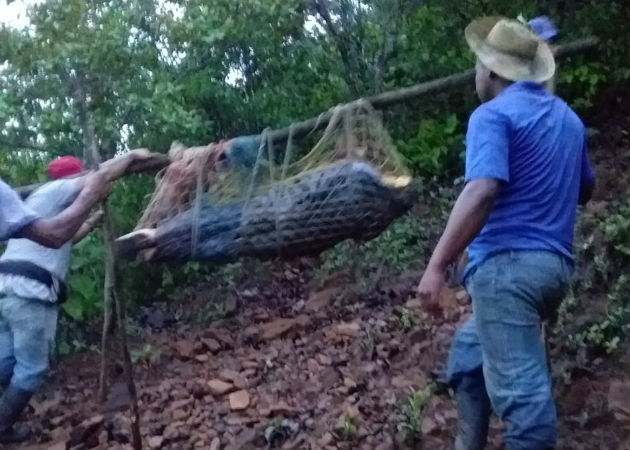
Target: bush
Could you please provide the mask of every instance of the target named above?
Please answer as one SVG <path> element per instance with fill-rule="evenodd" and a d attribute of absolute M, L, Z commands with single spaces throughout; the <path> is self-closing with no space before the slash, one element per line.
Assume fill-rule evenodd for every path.
<path fill-rule="evenodd" d="M 406 158 L 412 171 L 419 176 L 426 177 L 436 177 L 443 179 L 461 170 L 463 166 L 464 141 L 460 123 L 455 114 L 449 114 L 438 118 L 426 119 L 420 121 L 416 135 L 405 141 L 397 141 L 398 149 Z"/>
<path fill-rule="evenodd" d="M 627 270 L 630 253 L 630 207 L 624 203 L 612 207 L 604 219 L 587 212 L 580 217 L 575 248 L 578 264 L 577 273 L 570 294 L 561 307 L 559 314 L 559 326 L 568 336 L 568 346 L 573 351 L 584 351 L 590 355 L 614 352 L 627 337 L 630 330 L 630 285 Z M 593 307 L 592 301 L 600 297 L 605 303 L 604 311 L 594 316 L 590 312 Z M 580 315 L 584 317 L 576 324 L 575 322 Z"/>

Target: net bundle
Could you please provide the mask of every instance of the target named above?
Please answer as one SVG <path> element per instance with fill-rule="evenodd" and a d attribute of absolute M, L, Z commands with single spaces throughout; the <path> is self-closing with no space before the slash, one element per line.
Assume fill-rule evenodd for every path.
<path fill-rule="evenodd" d="M 137 227 L 154 229 L 149 250 L 145 250 L 146 260 L 200 260 L 216 262 L 226 262 L 245 256 L 254 256 L 262 259 L 316 254 L 346 239 L 363 240 L 373 238 L 385 229 L 393 220 L 406 212 L 415 200 L 408 173 L 377 113 L 368 103 L 361 101 L 334 108 L 324 134 L 308 152 L 300 152 L 294 145 L 292 127 L 285 145 L 274 145 L 272 132 L 265 131 L 259 136 L 251 136 L 201 147 L 185 148 L 174 146 L 170 154 L 172 163 L 159 177 L 155 192 Z"/>

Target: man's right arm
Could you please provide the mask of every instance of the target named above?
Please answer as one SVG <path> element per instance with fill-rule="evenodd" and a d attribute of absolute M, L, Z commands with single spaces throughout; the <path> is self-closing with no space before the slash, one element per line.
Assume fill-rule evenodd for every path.
<path fill-rule="evenodd" d="M 86 176 L 80 193 L 70 206 L 54 217 L 36 219 L 17 233 L 15 237 L 26 238 L 51 248 L 59 248 L 73 238 L 88 216 L 92 207 L 109 193 L 111 186 L 104 174 L 96 172 Z"/>

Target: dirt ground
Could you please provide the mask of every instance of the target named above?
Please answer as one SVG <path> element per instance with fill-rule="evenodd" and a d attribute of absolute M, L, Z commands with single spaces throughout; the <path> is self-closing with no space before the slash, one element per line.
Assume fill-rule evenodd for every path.
<path fill-rule="evenodd" d="M 442 299 L 452 312 L 443 323 L 435 324 L 421 309 L 411 293 L 419 274 L 406 274 L 391 284 L 397 288 L 386 289 L 369 299 L 356 298 L 336 286 L 316 292 L 306 292 L 300 270 L 288 266 L 271 285 L 254 286 L 240 293 L 238 307 L 233 316 L 199 329 L 176 327 L 154 333 L 144 341 L 152 345 L 135 368 L 146 448 L 202 448 L 242 450 L 255 448 L 312 449 L 383 449 L 403 448 L 450 449 L 456 425 L 456 410 L 448 392 L 437 393 L 428 400 L 420 422 L 421 440 L 412 443 L 405 440 L 406 409 L 410 391 L 425 388 L 438 362 L 443 361 L 456 324 L 468 315 L 468 298 L 463 290 L 446 289 Z M 128 402 L 125 385 L 119 375 L 104 407 L 95 401 L 99 359 L 97 354 L 83 353 L 62 360 L 29 416 L 40 432 L 40 448 L 129 448 L 129 418 L 124 411 Z M 590 450 L 594 448 L 628 449 L 630 430 L 630 388 L 627 364 L 596 373 L 577 374 L 569 383 L 556 383 L 561 425 L 560 448 Z M 501 422 L 493 421 L 490 449 L 501 449 Z"/>

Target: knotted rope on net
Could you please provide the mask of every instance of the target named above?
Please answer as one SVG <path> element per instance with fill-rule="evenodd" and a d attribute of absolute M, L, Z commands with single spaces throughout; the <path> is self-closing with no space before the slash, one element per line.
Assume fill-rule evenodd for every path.
<path fill-rule="evenodd" d="M 158 177 L 156 190 L 134 233 L 119 238 L 119 247 L 123 254 L 132 255 L 139 251 L 144 260 L 177 261 L 200 260 L 220 263 L 251 255 L 263 259 L 316 254 L 346 239 L 365 240 L 375 237 L 395 219 L 409 210 L 416 197 L 408 172 L 378 114 L 367 102 L 359 101 L 334 108 L 330 121 L 318 142 L 305 154 L 294 146 L 292 132 L 283 148 L 276 148 L 267 129 L 259 136 L 251 136 L 201 147 L 183 148 L 176 146 L 171 149 L 172 164 Z"/>

